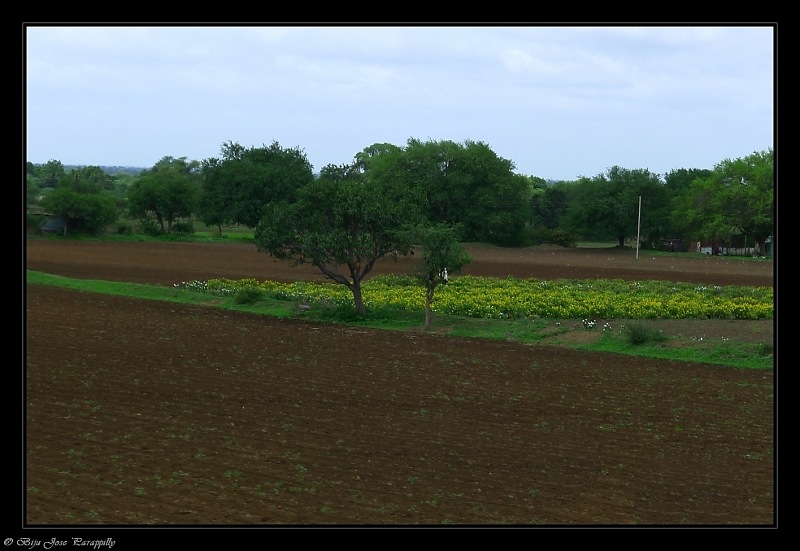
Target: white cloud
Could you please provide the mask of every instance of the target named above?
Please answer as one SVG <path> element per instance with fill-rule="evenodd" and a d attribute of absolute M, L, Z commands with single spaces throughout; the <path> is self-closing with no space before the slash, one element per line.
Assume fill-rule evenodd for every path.
<path fill-rule="evenodd" d="M 27 29 L 27 154 L 34 163 L 56 158 L 65 163 L 151 165 L 165 154 L 200 159 L 217 153 L 224 140 L 255 146 L 273 141 L 304 148 L 315 167 L 349 162 L 355 153 L 377 141 L 404 145 L 408 138 L 486 141 L 525 173 L 561 179 L 597 173 L 623 159 L 663 172 L 703 160 L 701 167 L 772 146 L 774 86 L 772 29 L 768 27 L 406 27 L 127 27 L 33 27 Z M 81 140 L 72 138 L 80 125 Z"/>

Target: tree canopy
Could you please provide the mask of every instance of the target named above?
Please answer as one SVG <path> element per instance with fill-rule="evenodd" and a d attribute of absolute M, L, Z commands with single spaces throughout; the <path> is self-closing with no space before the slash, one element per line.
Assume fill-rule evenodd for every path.
<path fill-rule="evenodd" d="M 270 203 L 256 228 L 254 237 L 258 250 L 295 264 L 310 263 L 329 279 L 345 286 L 352 292 L 357 313 L 366 314 L 361 288 L 362 279 L 372 270 L 378 258 L 409 254 L 412 245 L 408 235 L 401 230 L 419 219 L 420 201 L 414 191 L 388 178 L 368 178 L 342 179 L 339 170 L 326 170 L 321 177 L 299 189 L 294 202 L 283 201 Z"/>
<path fill-rule="evenodd" d="M 450 141 L 422 141 L 413 138 L 408 140 L 405 150 L 405 162 L 403 166 L 410 181 L 422 187 L 427 197 L 426 216 L 431 223 L 442 223 L 456 225 L 461 228 L 459 238 L 463 241 L 482 241 L 505 246 L 519 246 L 524 240 L 524 232 L 529 216 L 531 187 L 527 177 L 514 173 L 514 163 L 499 156 L 484 142 L 468 140 L 462 143 Z"/>
<path fill-rule="evenodd" d="M 458 274 L 464 266 L 472 261 L 457 238 L 457 234 L 453 227 L 442 223 L 433 225 L 423 224 L 412 227 L 411 234 L 413 243 L 420 249 L 421 259 L 415 267 L 414 276 L 424 284 L 426 288 L 425 319 L 425 328 L 429 329 L 431 325 L 431 307 L 437 286 L 446 284 L 451 276 Z"/>
<path fill-rule="evenodd" d="M 668 215 L 668 202 L 666 192 L 660 177 L 646 169 L 626 169 L 615 165 L 605 173 L 592 178 L 584 178 L 580 179 L 572 195 L 567 214 L 570 224 L 582 234 L 592 233 L 596 235 L 616 238 L 619 246 L 623 246 L 626 238 L 637 236 L 641 228 L 643 235 L 657 236 L 663 229 Z M 642 212 L 647 211 L 647 216 L 640 219 L 639 197 L 642 201 Z"/>
<path fill-rule="evenodd" d="M 63 234 L 66 235 L 70 229 L 92 233 L 96 233 L 106 225 L 114 222 L 117 218 L 117 207 L 113 198 L 104 192 L 103 188 L 97 177 L 99 167 L 89 166 L 72 172 L 68 175 L 64 174 L 56 187 L 41 200 L 41 206 L 64 221 Z"/>
<path fill-rule="evenodd" d="M 292 202 L 297 189 L 309 183 L 314 179 L 312 166 L 307 159 L 304 152 L 298 148 L 284 148 L 277 141 L 268 146 L 246 148 L 237 143 L 229 142 L 222 145 L 221 158 L 206 159 L 202 164 L 202 191 L 199 210 L 201 219 L 208 225 L 239 224 L 254 228 L 262 217 L 267 203 L 283 201 Z"/>
<path fill-rule="evenodd" d="M 42 211 L 72 213 L 73 225 L 93 226 L 84 217 L 98 215 L 97 228 L 108 220 L 103 208 L 80 210 L 73 194 L 77 186 L 92 184 L 93 193 L 112 196 L 119 206 L 152 225 L 152 216 L 162 233 L 171 233 L 173 220 L 191 218 L 219 228 L 230 223 L 253 228 L 278 204 L 294 204 L 300 191 L 316 180 L 376 186 L 396 196 L 406 193 L 413 197 L 418 216 L 431 225 L 445 224 L 456 228 L 458 241 L 478 241 L 503 246 L 524 246 L 550 242 L 573 247 L 578 240 L 602 241 L 614 238 L 621 247 L 627 239 L 639 235 L 644 246 L 656 247 L 664 237 L 713 240 L 762 244 L 775 231 L 774 206 L 774 155 L 771 148 L 738 159 L 725 159 L 711 169 L 678 168 L 661 177 L 645 169 L 631 169 L 615 166 L 594 177 L 556 182 L 514 172 L 514 163 L 495 154 L 487 144 L 478 141 L 422 140 L 410 138 L 404 146 L 376 142 L 356 154 L 350 164 L 324 166 L 317 177 L 301 148 L 282 148 L 278 142 L 250 149 L 232 141 L 222 145 L 220 156 L 199 162 L 165 157 L 149 169 L 120 172 L 112 167 L 66 167 L 53 158 L 44 164 L 26 163 L 26 202 L 29 228 L 36 229 Z"/>
<path fill-rule="evenodd" d="M 133 183 L 128 191 L 128 209 L 133 216 L 145 217 L 148 212 L 154 214 L 162 233 L 172 233 L 173 222 L 179 217 L 189 216 L 194 213 L 199 190 L 197 180 L 197 169 L 200 164 L 196 161 L 187 162 L 186 158 L 175 158 L 168 156 L 161 159 L 153 168 L 142 173 L 138 179 Z"/>
<path fill-rule="evenodd" d="M 770 148 L 741 158 L 722 160 L 707 177 L 694 179 L 682 195 L 682 201 L 673 211 L 673 222 L 681 224 L 705 238 L 723 238 L 742 233 L 752 235 L 761 247 L 765 239 L 774 232 L 774 153 Z"/>

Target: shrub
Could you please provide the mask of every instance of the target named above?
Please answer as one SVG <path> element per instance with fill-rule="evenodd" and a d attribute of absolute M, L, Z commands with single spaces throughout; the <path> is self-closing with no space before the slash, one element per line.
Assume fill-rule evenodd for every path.
<path fill-rule="evenodd" d="M 254 304 L 261 300 L 263 293 L 261 289 L 251 286 L 247 286 L 238 289 L 234 296 L 235 303 L 240 305 L 247 304 Z"/>
<path fill-rule="evenodd" d="M 191 221 L 178 220 L 174 222 L 172 226 L 172 233 L 179 235 L 190 235 L 195 233 L 195 230 Z"/>
<path fill-rule="evenodd" d="M 637 322 L 633 322 L 625 327 L 626 336 L 628 344 L 635 346 L 651 343 L 656 343 L 665 341 L 668 338 L 660 331 L 643 323 Z"/>
<path fill-rule="evenodd" d="M 117 223 L 116 230 L 116 234 L 121 235 L 131 235 L 134 233 L 134 229 L 133 225 L 129 222 L 125 221 L 121 221 Z"/>
<path fill-rule="evenodd" d="M 529 241 L 532 246 L 547 244 L 554 244 L 566 247 L 577 247 L 577 239 L 575 235 L 560 229 L 553 229 L 541 228 L 543 229 L 531 230 L 529 236 Z"/>
<path fill-rule="evenodd" d="M 356 310 L 353 304 L 342 305 L 336 304 L 323 304 L 317 309 L 315 318 L 325 322 L 354 323 L 362 322 L 367 318 Z"/>
<path fill-rule="evenodd" d="M 142 219 L 140 222 L 141 231 L 146 235 L 151 236 L 157 236 L 161 234 L 161 230 L 160 227 L 156 221 L 151 219 Z"/>
<path fill-rule="evenodd" d="M 43 215 L 26 213 L 26 229 L 28 233 L 33 234 L 39 235 L 42 233 L 41 228 L 46 218 Z"/>

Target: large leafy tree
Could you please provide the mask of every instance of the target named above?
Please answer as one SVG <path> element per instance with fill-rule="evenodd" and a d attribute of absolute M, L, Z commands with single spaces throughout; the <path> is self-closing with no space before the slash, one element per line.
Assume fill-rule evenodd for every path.
<path fill-rule="evenodd" d="M 690 169 L 682 168 L 680 169 L 675 169 L 664 175 L 665 186 L 669 194 L 673 197 L 677 197 L 689 190 L 694 180 L 698 179 L 706 179 L 711 175 L 712 171 L 708 169 Z"/>
<path fill-rule="evenodd" d="M 27 174 L 26 177 L 26 206 L 29 207 L 38 203 L 40 199 L 41 193 L 41 189 L 39 185 L 38 179 L 34 176 Z"/>
<path fill-rule="evenodd" d="M 192 215 L 195 210 L 199 190 L 198 173 L 199 163 L 195 161 L 187 161 L 185 157 L 177 158 L 166 156 L 156 163 L 151 169 L 144 171 L 127 192 L 128 210 L 133 216 L 146 217 L 148 213 L 154 214 L 162 233 L 172 233 L 172 223 L 178 218 Z"/>
<path fill-rule="evenodd" d="M 535 227 L 541 227 L 552 230 L 558 228 L 567 210 L 568 202 L 568 196 L 565 186 L 568 184 L 553 184 L 534 188 L 534 193 L 531 201 L 532 205 L 532 221 Z"/>
<path fill-rule="evenodd" d="M 344 285 L 352 292 L 356 311 L 362 315 L 366 314 L 361 285 L 363 280 L 370 272 L 378 259 L 389 256 L 406 255 L 412 250 L 410 235 L 399 230 L 419 220 L 420 198 L 414 191 L 394 181 L 378 178 L 372 179 L 361 177 L 343 179 L 342 175 L 348 171 L 332 169 L 322 171 L 320 177 L 298 190 L 294 202 L 270 203 L 256 228 L 254 237 L 258 250 L 294 264 L 310 263 L 333 282 Z"/>
<path fill-rule="evenodd" d="M 67 235 L 69 229 L 91 233 L 96 233 L 108 224 L 113 223 L 117 217 L 117 207 L 113 197 L 104 191 L 102 186 L 97 177 L 103 171 L 94 165 L 74 170 L 70 173 L 63 175 L 57 186 L 41 200 L 41 206 L 64 221 L 63 234 Z"/>
<path fill-rule="evenodd" d="M 226 165 L 216 157 L 202 161 L 202 184 L 198 206 L 198 215 L 202 222 L 209 226 L 217 226 L 221 236 L 222 234 L 222 226 L 233 223 L 236 218 L 235 214 L 234 187 L 226 183 L 232 180 L 226 173 L 230 171 L 232 165 Z"/>
<path fill-rule="evenodd" d="M 217 225 L 221 229 L 222 224 L 233 223 L 255 228 L 263 215 L 265 206 L 270 202 L 293 201 L 296 190 L 314 180 L 313 168 L 300 148 L 285 148 L 275 141 L 268 146 L 246 148 L 235 142 L 228 142 L 222 145 L 221 158 L 213 158 L 203 161 L 203 177 L 200 204 L 200 217 L 206 224 Z"/>
<path fill-rule="evenodd" d="M 665 185 L 670 203 L 669 225 L 671 229 L 671 234 L 676 237 L 683 237 L 692 240 L 699 235 L 698 224 L 694 223 L 687 215 L 687 209 L 691 210 L 692 198 L 692 184 L 697 180 L 706 180 L 713 172 L 708 169 L 690 169 L 682 168 L 673 170 L 665 175 Z"/>
<path fill-rule="evenodd" d="M 752 236 L 761 250 L 766 238 L 774 233 L 774 151 L 770 148 L 741 158 L 722 160 L 707 177 L 694 179 L 684 195 L 681 208 L 676 208 L 672 216 L 682 221 L 706 239 L 727 239 L 733 234 L 741 233 Z"/>
<path fill-rule="evenodd" d="M 486 143 L 468 140 L 463 143 L 448 141 L 431 141 L 425 142 L 411 138 L 405 147 L 406 161 L 404 167 L 410 180 L 424 190 L 427 200 L 425 214 L 432 223 L 457 224 L 461 229 L 460 239 L 466 241 L 484 241 L 499 245 L 512 246 L 521 244 L 524 240 L 524 232 L 529 216 L 531 189 L 528 177 L 514 173 L 514 163 L 499 156 Z"/>
<path fill-rule="evenodd" d="M 414 276 L 424 284 L 426 288 L 425 317 L 425 328 L 429 329 L 431 325 L 431 306 L 437 287 L 448 282 L 449 277 L 460 272 L 464 266 L 472 261 L 457 238 L 457 234 L 452 226 L 440 223 L 433 225 L 417 225 L 411 230 L 413 241 L 421 251 L 421 259 L 415 267 Z"/>
<path fill-rule="evenodd" d="M 44 165 L 37 167 L 35 174 L 39 181 L 39 186 L 42 188 L 55 188 L 62 180 L 66 174 L 65 168 L 61 162 L 57 160 L 52 159 L 47 161 Z"/>
<path fill-rule="evenodd" d="M 626 238 L 636 236 L 640 234 L 650 241 L 654 241 L 663 235 L 666 230 L 669 212 L 669 204 L 665 188 L 659 176 L 646 169 L 626 169 L 615 165 L 604 174 L 600 174 L 593 178 L 584 177 L 578 180 L 570 194 L 570 201 L 567 214 L 571 228 L 579 234 L 590 235 L 600 238 L 612 237 L 616 239 L 619 246 L 623 246 Z"/>

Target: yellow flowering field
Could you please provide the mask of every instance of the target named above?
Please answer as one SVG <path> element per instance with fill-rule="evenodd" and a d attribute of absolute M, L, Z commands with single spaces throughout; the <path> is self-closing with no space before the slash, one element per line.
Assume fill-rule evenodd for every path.
<path fill-rule="evenodd" d="M 677 319 L 700 318 L 754 320 L 773 318 L 774 309 L 773 287 L 710 286 L 662 281 L 628 281 L 611 279 L 573 280 L 552 280 L 458 276 L 436 289 L 432 308 L 435 313 L 492 319 L 597 317 L 607 319 Z M 341 284 L 301 282 L 283 283 L 271 281 L 214 279 L 204 283 L 194 282 L 183 286 L 201 291 L 225 295 L 234 293 L 243 288 L 258 288 L 272 298 L 314 304 L 346 305 L 352 303 L 352 293 Z M 367 309 L 386 309 L 402 311 L 419 311 L 424 309 L 425 287 L 410 276 L 382 275 L 365 281 L 362 286 L 364 301 Z"/>

